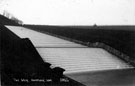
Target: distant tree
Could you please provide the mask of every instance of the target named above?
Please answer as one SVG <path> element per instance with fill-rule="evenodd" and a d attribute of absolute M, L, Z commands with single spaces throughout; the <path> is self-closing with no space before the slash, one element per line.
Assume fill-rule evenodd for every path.
<path fill-rule="evenodd" d="M 96 23 L 95 25 L 94 23 L 93 27 L 97 27 Z"/>

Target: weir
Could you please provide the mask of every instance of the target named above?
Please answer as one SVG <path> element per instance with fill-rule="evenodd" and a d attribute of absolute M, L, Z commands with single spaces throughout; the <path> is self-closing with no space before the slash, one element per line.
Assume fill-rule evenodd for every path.
<path fill-rule="evenodd" d="M 71 79 L 81 83 L 87 86 L 92 86 L 96 85 L 103 86 L 101 85 L 114 86 L 132 86 L 135 84 L 134 80 L 135 78 L 135 74 L 134 67 L 131 65 L 120 59 L 116 56 L 101 48 L 92 48 L 79 44 L 69 41 L 52 36 L 34 31 L 23 27 L 17 26 L 18 27 L 10 26 L 5 26 L 7 27 L 21 38 L 25 38 L 26 37 L 30 39 L 34 45 L 36 49 L 44 61 L 53 64 L 49 67 L 53 68 L 56 67 L 60 67 L 64 69 L 65 69 L 64 74 L 65 76 L 70 78 Z"/>

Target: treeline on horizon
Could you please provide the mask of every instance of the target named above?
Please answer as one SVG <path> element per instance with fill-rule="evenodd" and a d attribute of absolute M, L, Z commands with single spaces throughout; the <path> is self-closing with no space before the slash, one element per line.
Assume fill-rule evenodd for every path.
<path fill-rule="evenodd" d="M 20 25 L 20 20 L 18 20 L 14 18 L 10 19 L 0 14 L 0 24 L 5 25 L 16 25 L 14 26 L 18 25 L 16 26 Z"/>

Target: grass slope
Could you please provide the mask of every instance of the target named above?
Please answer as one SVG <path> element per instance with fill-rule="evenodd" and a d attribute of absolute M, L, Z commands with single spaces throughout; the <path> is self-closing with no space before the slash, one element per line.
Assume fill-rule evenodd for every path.
<path fill-rule="evenodd" d="M 14 21 L 7 18 L 1 15 L 0 16 L 0 24 L 5 25 L 20 25 L 18 24 Z"/>

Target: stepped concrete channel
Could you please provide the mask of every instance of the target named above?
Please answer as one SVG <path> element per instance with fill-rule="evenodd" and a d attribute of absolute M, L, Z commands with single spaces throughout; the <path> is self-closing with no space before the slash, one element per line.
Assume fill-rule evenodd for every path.
<path fill-rule="evenodd" d="M 19 37 L 24 38 L 29 38 L 32 42 L 39 53 L 44 61 L 48 62 L 52 64 L 51 67 L 60 67 L 65 69 L 66 71 L 63 73 L 68 76 L 68 74 L 71 79 L 73 77 L 69 75 L 86 72 L 101 71 L 106 70 L 129 69 L 134 67 L 126 63 L 117 57 L 109 53 L 105 50 L 100 48 L 92 48 L 79 44 L 62 39 L 52 36 L 34 31 L 27 28 L 26 28 L 19 26 L 6 26 L 7 28 L 19 36 Z M 75 79 L 74 76 L 73 79 Z"/>

